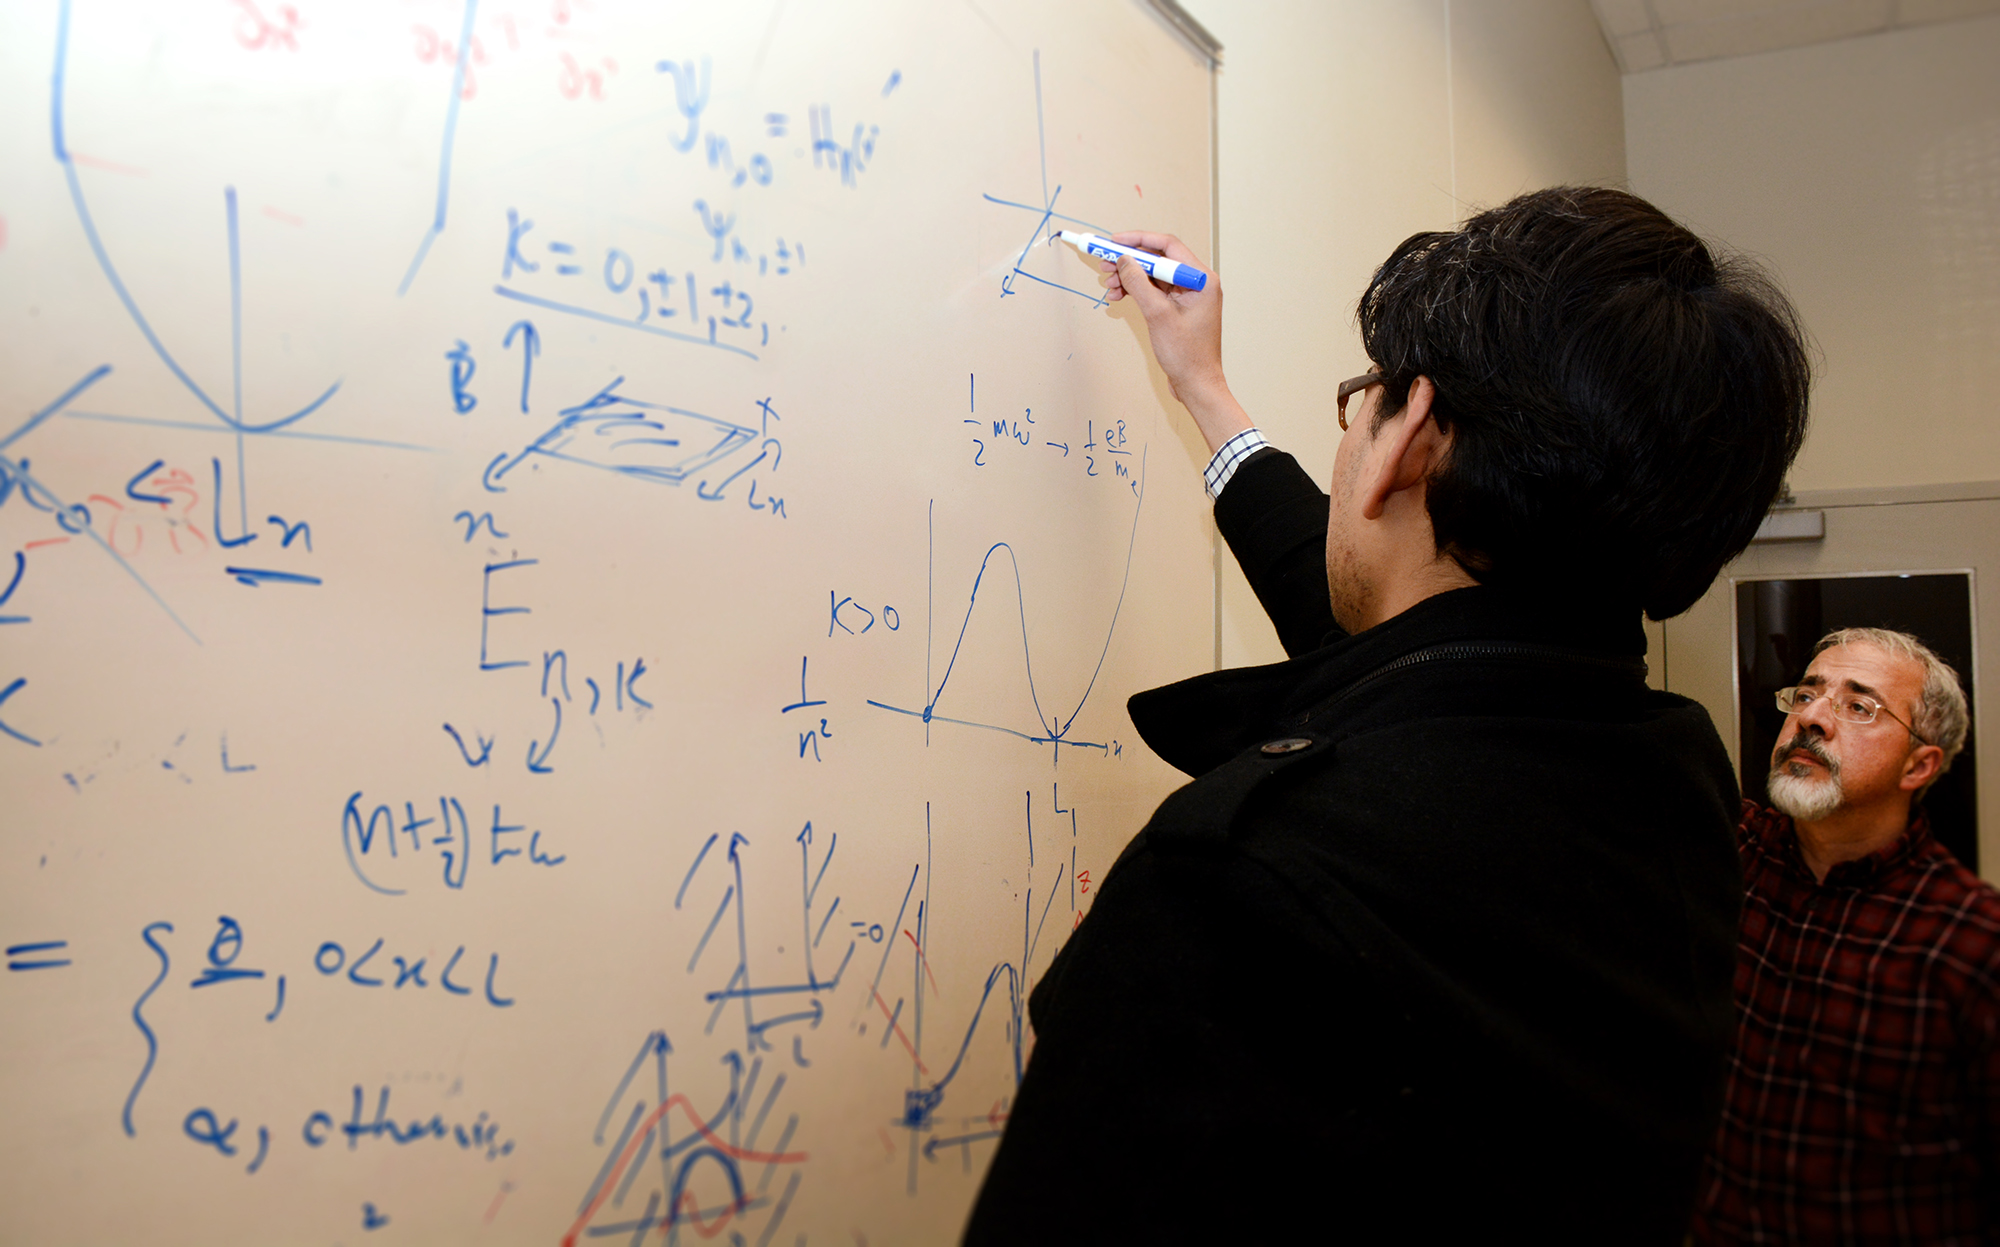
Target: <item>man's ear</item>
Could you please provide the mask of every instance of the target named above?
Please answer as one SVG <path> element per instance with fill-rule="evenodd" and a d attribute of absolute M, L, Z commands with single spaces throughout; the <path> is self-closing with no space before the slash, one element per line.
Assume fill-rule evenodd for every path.
<path fill-rule="evenodd" d="M 1914 792 L 1930 782 L 1941 770 L 1943 758 L 1943 749 L 1932 745 L 1920 745 L 1905 761 L 1903 774 L 1899 784 L 1901 790 Z"/>
<path fill-rule="evenodd" d="M 1392 497 L 1413 489 L 1420 489 L 1449 452 L 1452 438 L 1438 428 L 1431 411 L 1436 390 L 1427 376 L 1418 376 L 1411 385 L 1404 408 L 1381 425 L 1368 452 L 1361 483 L 1361 515 L 1370 521 L 1381 518 Z"/>

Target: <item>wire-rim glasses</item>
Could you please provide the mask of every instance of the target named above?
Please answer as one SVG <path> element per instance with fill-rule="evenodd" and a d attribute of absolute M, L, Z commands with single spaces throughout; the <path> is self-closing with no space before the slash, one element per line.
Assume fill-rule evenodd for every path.
<path fill-rule="evenodd" d="M 1925 745 L 1933 744 L 1916 732 L 1912 726 L 1873 698 L 1859 694 L 1833 695 L 1814 688 L 1796 686 L 1776 691 L 1775 700 L 1777 707 L 1788 715 L 1800 712 L 1815 701 L 1824 697 L 1829 699 L 1829 707 L 1834 719 L 1863 725 L 1875 722 L 1878 714 L 1885 714 L 1908 730 L 1912 738 Z"/>

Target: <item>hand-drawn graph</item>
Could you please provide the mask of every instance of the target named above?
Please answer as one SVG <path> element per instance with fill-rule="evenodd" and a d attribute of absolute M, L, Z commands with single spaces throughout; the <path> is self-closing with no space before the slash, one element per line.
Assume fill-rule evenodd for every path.
<path fill-rule="evenodd" d="M 877 1010 L 883 1027 L 878 1047 L 886 1050 L 894 1037 L 910 1060 L 910 1087 L 905 1091 L 894 1125 L 908 1134 L 906 1193 L 916 1195 L 919 1183 L 918 1157 L 935 1164 L 941 1151 L 957 1148 L 962 1168 L 970 1173 L 974 1146 L 998 1139 L 1023 1071 L 1028 981 L 1054 901 L 1067 890 L 1070 912 L 1076 914 L 1077 810 L 1062 807 L 1059 785 L 1052 785 L 1048 795 L 1057 830 L 1056 853 L 1042 855 L 1055 861 L 1056 871 L 1037 908 L 1035 832 L 1036 792 L 1024 791 L 1024 826 L 1029 875 L 1022 899 L 1021 959 L 996 961 L 986 975 L 970 1018 L 954 1050 L 945 1039 L 952 1060 L 937 1073 L 924 1059 L 924 1018 L 926 991 L 936 996 L 940 989 L 927 953 L 932 922 L 932 808 L 925 806 L 925 860 L 914 868 L 861 1011 Z M 1003 1096 L 978 1112 L 944 1118 L 939 1114 L 955 1079 L 966 1071 L 967 1056 L 984 1023 L 1004 984 L 1004 1038 L 1011 1061 Z M 910 959 L 910 990 L 890 1004 L 882 989 L 891 961 L 907 952 Z M 1067 858 L 1060 850 L 1060 829 L 1066 820 L 1070 834 Z"/>
<path fill-rule="evenodd" d="M 62 533 L 86 535 L 130 577 L 189 638 L 200 644 L 198 636 L 124 557 L 93 527 L 91 513 L 84 503 L 65 503 L 51 489 L 31 474 L 29 460 L 0 454 L 0 504 L 4 504 L 18 486 L 23 500 L 30 507 L 53 515 Z M 0 441 L 0 453 L 10 449 L 14 443 L 57 414 L 63 414 L 71 402 L 113 370 L 107 364 L 92 371 L 49 404 L 45 405 Z M 25 571 L 25 554 L 16 552 L 17 565 L 5 595 L 0 595 L 0 605 L 11 597 Z M 1 723 L 0 728 L 13 737 L 40 744 Z M 24 681 L 17 681 L 0 694 L 0 701 L 13 694 Z M 11 616 L 5 622 L 28 622 L 24 617 Z"/>
<path fill-rule="evenodd" d="M 243 300 L 243 264 L 237 187 L 226 184 L 223 194 L 229 272 L 231 373 L 227 408 L 187 370 L 160 335 L 127 284 L 102 237 L 79 171 L 79 165 L 101 164 L 73 150 L 67 122 L 68 76 L 70 58 L 71 0 L 62 0 L 58 7 L 50 115 L 53 156 L 61 168 L 74 213 L 97 265 L 134 326 L 179 385 L 213 416 L 215 423 L 196 423 L 99 412 L 65 411 L 67 418 L 224 434 L 235 439 L 236 534 L 227 534 L 223 520 L 224 477 L 221 458 L 212 459 L 212 534 L 225 550 L 250 544 L 261 534 L 251 528 L 246 444 L 249 437 L 298 437 L 403 450 L 429 450 L 407 443 L 306 432 L 291 428 L 323 408 L 341 388 L 342 380 L 334 379 L 313 398 L 288 413 L 257 421 L 246 416 L 244 399 Z M 236 581 L 253 586 L 265 583 L 318 584 L 318 578 L 259 568 L 225 568 Z M 290 547 L 295 526 L 273 517 L 288 532 L 283 545 Z M 87 531 L 90 512 L 79 507 L 75 509 Z M 171 616 L 174 612 L 148 586 L 148 591 Z M 175 615 L 175 622 L 194 640 L 196 635 Z M 442 222 L 442 196 L 437 217 Z"/>
<path fill-rule="evenodd" d="M 942 671 L 933 681 L 932 662 L 935 612 L 936 562 L 933 500 L 927 513 L 928 539 L 925 697 L 921 710 L 870 698 L 868 704 L 879 709 L 921 719 L 926 726 L 926 743 L 933 722 L 1004 733 L 1035 744 L 1051 746 L 1054 758 L 1059 761 L 1062 747 L 1110 750 L 1109 742 L 1073 740 L 1068 735 L 1091 697 L 1107 657 L 1129 584 L 1140 515 L 1143 511 L 1146 455 L 1142 446 L 1131 526 L 1118 592 L 1105 627 L 1103 642 L 1088 678 L 1073 704 L 1051 702 L 1057 709 L 1045 710 L 1033 666 L 1033 648 L 1029 638 L 1028 605 L 1021 581 L 1019 557 L 1009 542 L 995 542 L 987 551 L 973 580 L 961 622 Z M 957 669 L 973 614 L 980 604 L 982 588 L 991 592 L 988 576 L 1002 552 L 1014 574 L 1011 579 L 1021 627 L 1022 676 L 1038 722 L 1029 730 L 975 719 L 942 714 L 938 711 Z M 1004 585 L 1009 578 L 997 573 L 991 582 Z"/>
<path fill-rule="evenodd" d="M 1032 1046 L 1028 994 L 1093 898 L 1090 874 L 1162 777 L 1117 741 L 1133 680 L 1199 660 L 1207 533 L 1190 489 L 1143 491 L 1144 446 L 1168 426 L 1131 371 L 1142 346 L 1103 309 L 1087 266 L 1043 244 L 1053 230 L 1113 227 L 1134 189 L 1186 232 L 1206 224 L 1205 156 L 1152 135 L 1200 128 L 1208 94 L 1145 45 L 1157 23 L 1128 5 L 935 10 L 913 0 L 826 7 L 401 0 L 190 0 L 162 7 L 54 0 L 0 20 L 50 75 L 28 107 L 49 144 L 8 174 L 0 231 L 19 382 L 0 426 L 0 633 L 22 646 L 0 674 L 0 754 L 21 826 L 5 1020 L 17 1238 L 58 1242 L 76 1215 L 75 1173 L 123 1175 L 89 1215 L 128 1233 L 177 1192 L 222 1182 L 164 1232 L 173 1241 L 260 1241 L 290 1206 L 326 1241 L 512 1239 L 766 1246 L 949 1241 L 1005 1128 Z M 965 242 L 943 202 L 998 230 L 990 274 L 1014 300 L 939 289 L 883 222 L 930 256 Z M 1078 75 L 1017 61 L 1052 33 L 1135 52 Z M 924 638 L 915 623 L 915 504 L 931 499 Z M 248 859 L 270 889 L 204 903 Z M 296 814 L 318 830 L 297 845 L 263 833 Z"/>
<path fill-rule="evenodd" d="M 758 430 L 676 407 L 629 398 L 616 392 L 625 379 L 619 377 L 587 400 L 564 410 L 559 421 L 515 456 L 498 456 L 485 475 L 489 489 L 533 455 L 596 468 L 655 483 L 681 485 L 689 476 L 721 460 L 758 436 Z"/>
<path fill-rule="evenodd" d="M 692 1228 L 700 1239 L 711 1239 L 730 1227 L 755 1230 L 760 1219 L 765 1243 L 783 1220 L 803 1175 L 796 1167 L 807 1159 L 806 1153 L 785 1150 L 798 1119 L 793 1115 L 779 1144 L 766 1152 L 755 1145 L 786 1076 L 778 1073 L 745 1135 L 744 1118 L 763 1068 L 760 1057 L 746 1074 L 739 1053 L 728 1053 L 731 1088 L 715 1112 L 704 1119 L 687 1095 L 670 1091 L 669 1060 L 674 1050 L 666 1033 L 657 1029 L 646 1036 L 597 1122 L 592 1143 L 604 1147 L 607 1130 L 629 1104 L 621 1127 L 561 1243 L 572 1247 L 583 1237 L 621 1236 L 626 1241 L 642 1241 L 655 1229 L 667 1243 L 679 1243 L 682 1227 Z M 623 1209 L 641 1175 L 647 1175 L 645 1206 L 632 1214 Z M 783 1194 L 774 1201 L 768 1193 L 772 1178 L 781 1164 L 791 1169 Z M 675 1114 L 679 1114 L 682 1132 L 676 1139 Z M 718 1184 L 725 1194 L 708 1194 Z M 746 1169 L 756 1176 L 746 1182 Z"/>
<path fill-rule="evenodd" d="M 729 1089 L 705 1117 L 689 1095 L 671 1090 L 668 1060 L 675 1050 L 664 1029 L 647 1035 L 599 1117 L 591 1141 L 603 1148 L 612 1122 L 623 1121 L 563 1243 L 569 1247 L 581 1236 L 630 1235 L 635 1242 L 655 1228 L 671 1244 L 685 1225 L 705 1240 L 731 1227 L 769 1243 L 795 1198 L 809 1154 L 790 1148 L 801 1119 L 791 1112 L 774 1145 L 758 1146 L 790 1076 L 811 1067 L 804 1043 L 825 1017 L 822 997 L 837 990 L 859 942 L 852 936 L 831 976 L 820 978 L 814 957 L 841 903 L 838 896 L 821 909 L 816 901 L 839 842 L 835 833 L 815 865 L 810 822 L 795 837 L 800 859 L 801 980 L 764 983 L 752 971 L 743 855 L 752 842 L 740 833 L 707 837 L 676 894 L 674 907 L 724 888 L 685 969 L 696 975 L 718 928 L 733 925 L 737 957 L 719 986 L 703 994 L 713 1007 L 700 1035 L 711 1038 L 725 1015 L 740 1018 L 740 1040 L 719 1058 L 729 1071 Z M 641 1174 L 646 1174 L 644 1209 L 625 1210 Z M 781 1166 L 790 1170 L 781 1194 L 772 1197 L 771 1186 Z"/>
<path fill-rule="evenodd" d="M 1105 305 L 1104 292 L 1078 289 L 1053 278 L 1059 259 L 1041 244 L 1047 240 L 1051 221 L 1062 221 L 1105 235 L 1114 232 L 1104 226 L 1054 211 L 1063 188 L 1060 183 L 1051 191 L 1049 186 L 1046 129 L 1043 105 L 1039 49 L 1034 52 L 1035 101 L 1041 177 L 1040 204 L 1028 204 L 987 193 L 982 196 L 987 202 L 1036 214 L 1035 227 L 1001 284 L 1001 297 L 1017 293 L 1014 282 L 1021 278 L 1083 298 L 1098 306 Z M 1044 276 L 1028 269 L 1031 262 L 1052 276 Z"/>
<path fill-rule="evenodd" d="M 259 423 L 246 422 L 243 412 L 242 379 L 242 281 L 237 194 L 233 185 L 224 189 L 230 273 L 232 364 L 232 408 L 227 411 L 183 368 L 153 327 L 126 286 L 102 240 L 84 192 L 66 130 L 65 109 L 71 4 L 64 0 L 59 9 L 51 111 L 52 138 L 55 158 L 63 169 L 73 206 L 95 259 L 136 327 L 179 383 L 236 436 L 242 528 L 247 529 L 247 502 L 242 497 L 241 483 L 244 435 L 271 432 L 303 420 L 331 399 L 342 383 L 335 379 L 320 395 L 289 414 Z"/>

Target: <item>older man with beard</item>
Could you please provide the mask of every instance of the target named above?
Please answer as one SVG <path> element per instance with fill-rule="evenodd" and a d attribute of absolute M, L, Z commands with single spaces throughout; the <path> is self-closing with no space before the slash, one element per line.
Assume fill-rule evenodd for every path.
<path fill-rule="evenodd" d="M 1738 839 L 1746 885 L 1735 986 L 1739 1018 L 1721 1128 L 1705 1165 L 1693 1237 L 1703 1243 L 1970 1244 L 2000 1241 L 2000 896 L 1933 839 L 1919 798 L 1963 748 L 1967 707 L 1955 673 L 1915 637 L 1878 628 L 1836 631 L 1820 641 L 1800 685 L 1777 694 L 1788 718 L 1773 755 L 1768 787 L 1775 810 L 1747 803 Z"/>

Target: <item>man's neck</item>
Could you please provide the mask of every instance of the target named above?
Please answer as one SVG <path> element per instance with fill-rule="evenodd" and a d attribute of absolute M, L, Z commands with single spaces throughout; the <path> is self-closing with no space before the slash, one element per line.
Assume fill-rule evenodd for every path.
<path fill-rule="evenodd" d="M 1898 802 L 1882 803 L 1859 809 L 1842 808 L 1826 819 L 1810 823 L 1795 820 L 1801 857 L 1816 879 L 1822 881 L 1835 865 L 1864 858 L 1895 843 L 1907 829 L 1910 818 L 1910 799 L 1906 796 Z"/>
<path fill-rule="evenodd" d="M 1479 582 L 1448 556 L 1440 555 L 1429 561 L 1398 569 L 1385 577 L 1361 603 L 1353 621 L 1338 620 L 1346 631 L 1352 633 L 1361 631 L 1396 617 L 1424 600 L 1442 593 L 1475 585 Z"/>

